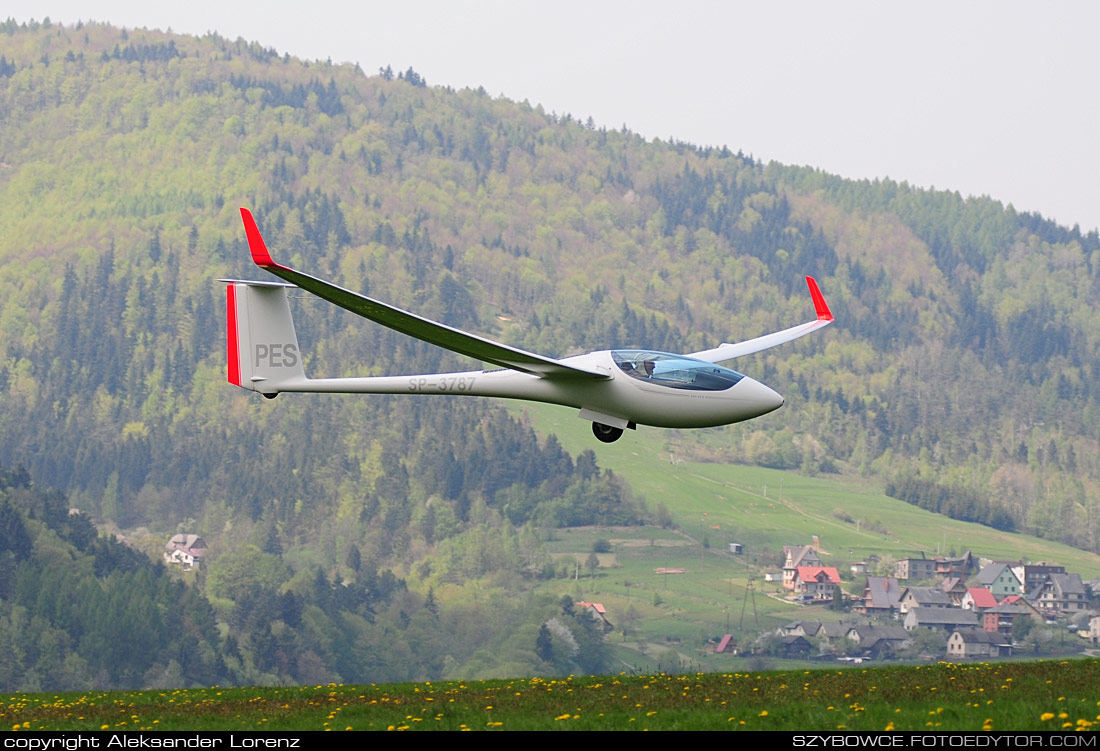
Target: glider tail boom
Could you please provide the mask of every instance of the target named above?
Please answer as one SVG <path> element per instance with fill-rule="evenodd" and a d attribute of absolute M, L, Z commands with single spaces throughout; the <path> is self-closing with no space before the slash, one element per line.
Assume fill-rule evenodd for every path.
<path fill-rule="evenodd" d="M 227 380 L 237 386 L 262 393 L 271 398 L 290 387 L 299 386 L 306 381 L 302 360 L 286 291 L 294 286 L 285 284 L 231 280 L 222 280 L 227 282 Z"/>

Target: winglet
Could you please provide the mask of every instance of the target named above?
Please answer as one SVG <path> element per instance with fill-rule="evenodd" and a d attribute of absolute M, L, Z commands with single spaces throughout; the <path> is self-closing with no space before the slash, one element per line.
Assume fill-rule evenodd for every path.
<path fill-rule="evenodd" d="M 240 210 L 245 229 L 249 247 L 254 263 L 263 268 L 280 267 L 272 259 L 251 213 L 248 209 L 241 207 Z"/>
<path fill-rule="evenodd" d="M 834 320 L 833 316 L 814 278 L 807 276 L 806 279 L 819 321 L 820 320 L 830 321 Z"/>

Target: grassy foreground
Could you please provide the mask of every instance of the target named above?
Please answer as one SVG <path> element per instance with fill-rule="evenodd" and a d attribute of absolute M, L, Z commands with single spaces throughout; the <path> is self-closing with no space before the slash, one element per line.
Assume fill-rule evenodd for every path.
<path fill-rule="evenodd" d="M 221 730 L 313 731 L 318 730 L 624 730 L 685 730 L 743 729 L 760 730 L 1088 730 L 1100 726 L 1100 662 L 1093 660 L 942 664 L 882 668 L 709 674 L 549 678 L 356 686 L 334 685 L 305 687 L 166 690 L 4 695 L 0 721 L 14 730 Z"/>

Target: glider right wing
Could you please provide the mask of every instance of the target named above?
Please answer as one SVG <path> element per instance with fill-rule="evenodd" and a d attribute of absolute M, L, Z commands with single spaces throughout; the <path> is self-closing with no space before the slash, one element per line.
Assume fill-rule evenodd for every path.
<path fill-rule="evenodd" d="M 788 329 L 735 344 L 725 343 L 716 348 L 704 351 L 692 353 L 688 356 L 711 363 L 717 363 L 764 350 L 796 339 L 818 330 L 832 323 L 834 318 L 814 278 L 807 276 L 806 280 L 817 315 L 817 319 Z"/>
<path fill-rule="evenodd" d="M 584 378 L 607 379 L 609 374 L 593 369 L 566 364 L 560 361 L 501 344 L 419 316 L 345 289 L 318 278 L 276 263 L 271 257 L 249 209 L 240 208 L 253 262 L 267 271 L 332 303 L 389 328 L 463 355 L 502 367 L 548 378 Z"/>

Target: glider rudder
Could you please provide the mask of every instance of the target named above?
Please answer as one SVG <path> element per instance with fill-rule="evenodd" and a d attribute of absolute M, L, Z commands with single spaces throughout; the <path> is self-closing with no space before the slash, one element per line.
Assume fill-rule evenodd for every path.
<path fill-rule="evenodd" d="M 288 285 L 277 283 L 255 283 L 244 281 L 233 281 L 227 284 L 228 348 L 228 381 L 243 388 L 260 392 L 272 397 L 291 386 L 300 386 L 306 381 L 302 360 L 287 296 Z"/>

